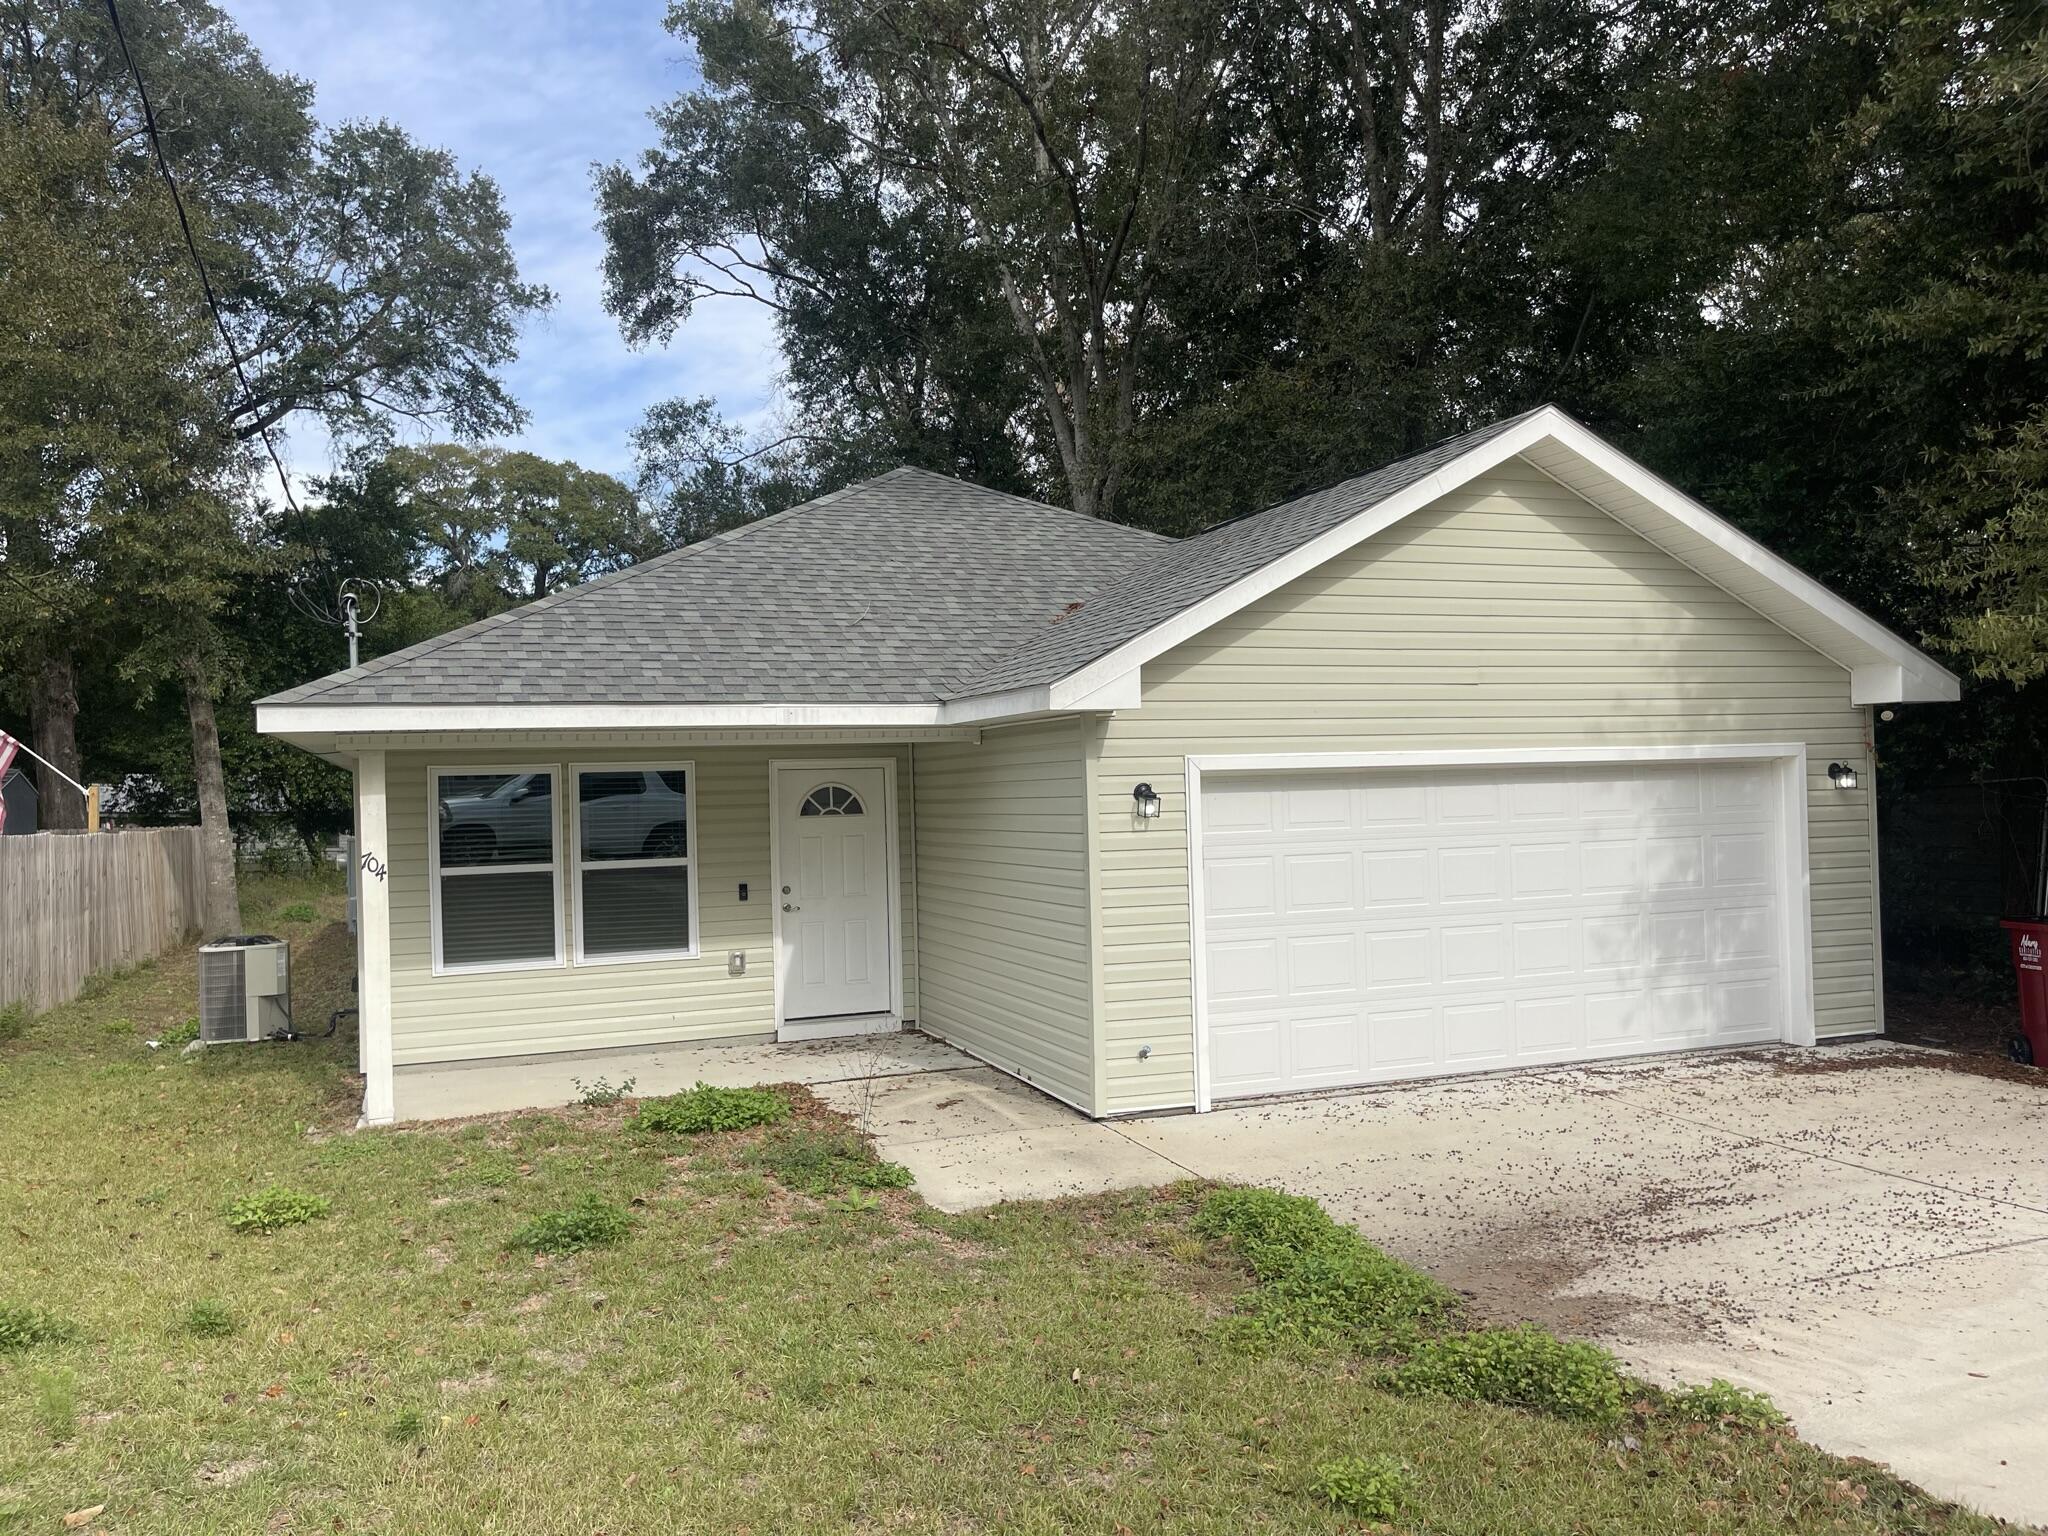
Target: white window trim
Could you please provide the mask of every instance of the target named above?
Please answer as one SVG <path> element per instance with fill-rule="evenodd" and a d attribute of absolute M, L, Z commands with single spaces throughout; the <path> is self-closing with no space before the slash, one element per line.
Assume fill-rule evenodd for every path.
<path fill-rule="evenodd" d="M 439 810 L 439 780 L 446 776 L 546 773 L 554 777 L 558 796 L 563 772 L 559 764 L 529 763 L 525 764 L 429 765 L 426 771 L 426 824 L 427 828 L 432 972 L 435 976 L 480 974 L 528 970 L 561 969 L 567 964 L 564 928 L 563 886 L 560 878 L 562 829 L 561 800 L 556 798 L 551 840 L 551 859 L 546 863 L 482 866 L 446 872 L 451 879 L 471 874 L 548 873 L 553 897 L 554 949 L 553 958 L 456 964 L 444 961 L 443 947 Z"/>
<path fill-rule="evenodd" d="M 585 969 L 697 959 L 701 954 L 698 866 L 699 829 L 696 802 L 697 772 L 693 761 L 571 763 L 567 766 L 569 859 L 568 870 L 573 887 L 574 915 L 573 965 Z M 685 776 L 685 817 L 688 854 L 680 858 L 584 861 L 581 832 L 580 776 L 585 773 L 643 773 L 682 772 Z M 612 869 L 674 867 L 686 866 L 689 939 L 687 948 L 590 956 L 585 953 L 582 878 L 585 868 Z"/>

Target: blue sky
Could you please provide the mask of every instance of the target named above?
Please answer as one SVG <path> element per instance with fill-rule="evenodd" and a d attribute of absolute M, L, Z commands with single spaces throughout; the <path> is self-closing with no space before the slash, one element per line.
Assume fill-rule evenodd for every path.
<path fill-rule="evenodd" d="M 313 81 L 322 120 L 385 117 L 498 181 L 512 220 L 511 237 L 524 277 L 556 290 L 556 308 L 528 325 L 508 383 L 532 417 L 520 446 L 623 475 L 631 463 L 625 436 L 651 403 L 676 395 L 713 395 L 729 417 L 759 423 L 772 409 L 778 364 L 767 312 L 743 301 L 707 302 L 665 350 L 629 351 L 600 302 L 602 241 L 595 229 L 590 162 L 631 158 L 655 140 L 647 112 L 696 80 L 682 44 L 662 28 L 663 0 L 243 0 L 222 2 L 271 65 Z M 319 433 L 302 427 L 283 446 L 295 479 L 326 466 L 329 448 Z"/>

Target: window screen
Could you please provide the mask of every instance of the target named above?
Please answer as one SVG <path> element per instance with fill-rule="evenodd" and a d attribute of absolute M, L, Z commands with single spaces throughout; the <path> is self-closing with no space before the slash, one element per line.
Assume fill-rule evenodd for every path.
<path fill-rule="evenodd" d="M 689 954 L 695 949 L 691 892 L 692 836 L 689 769 L 673 768 L 640 770 L 580 769 L 576 771 L 577 803 L 578 959 L 613 960 Z"/>
<path fill-rule="evenodd" d="M 554 775 L 544 771 L 509 773 L 438 773 L 434 776 L 438 866 L 436 912 L 438 964 L 449 969 L 546 963 L 558 961 L 556 882 Z"/>

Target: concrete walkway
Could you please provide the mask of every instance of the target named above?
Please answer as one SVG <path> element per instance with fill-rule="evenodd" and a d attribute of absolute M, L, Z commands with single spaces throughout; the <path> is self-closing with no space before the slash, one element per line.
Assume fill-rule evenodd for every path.
<path fill-rule="evenodd" d="M 1377 1243 L 1472 1294 L 1481 1313 L 1502 1320 L 1532 1319 L 1610 1344 L 1636 1371 L 1656 1379 L 1728 1378 L 1769 1392 L 1817 1444 L 1881 1461 L 1933 1491 L 2012 1519 L 2048 1522 L 2048 1088 L 1953 1070 L 1941 1054 L 1868 1046 L 1704 1056 L 1370 1090 L 1193 1115 L 1095 1124 L 989 1068 L 959 1068 L 824 1085 L 820 1096 L 866 1121 L 888 1157 L 908 1164 L 930 1202 L 951 1209 L 1165 1182 L 1189 1176 L 1263 1183 L 1315 1196 Z"/>
<path fill-rule="evenodd" d="M 972 1059 L 929 1037 L 913 1032 L 796 1043 L 730 1042 L 560 1053 L 404 1067 L 395 1073 L 395 1106 L 400 1121 L 443 1119 L 573 1104 L 583 1096 L 577 1082 L 590 1084 L 601 1078 L 616 1086 L 632 1080 L 634 1096 L 657 1096 L 682 1091 L 701 1081 L 725 1087 L 794 1082 L 810 1085 L 889 1082 L 896 1077 L 974 1067 Z"/>

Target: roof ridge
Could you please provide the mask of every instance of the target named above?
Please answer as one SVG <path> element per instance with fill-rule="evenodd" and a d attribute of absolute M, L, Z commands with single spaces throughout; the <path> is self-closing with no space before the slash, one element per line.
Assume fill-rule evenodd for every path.
<path fill-rule="evenodd" d="M 1097 528 L 1113 528 L 1123 532 L 1138 534 L 1165 544 L 1175 544 L 1182 541 L 1170 535 L 1161 534 L 1153 530 L 1077 512 L 1070 508 L 990 487 L 956 476 L 905 463 L 877 478 L 886 478 L 900 474 L 911 474 L 939 480 L 968 489 L 980 494 L 1017 503 L 1041 513 L 1053 513 L 1066 518 L 1078 520 Z"/>

